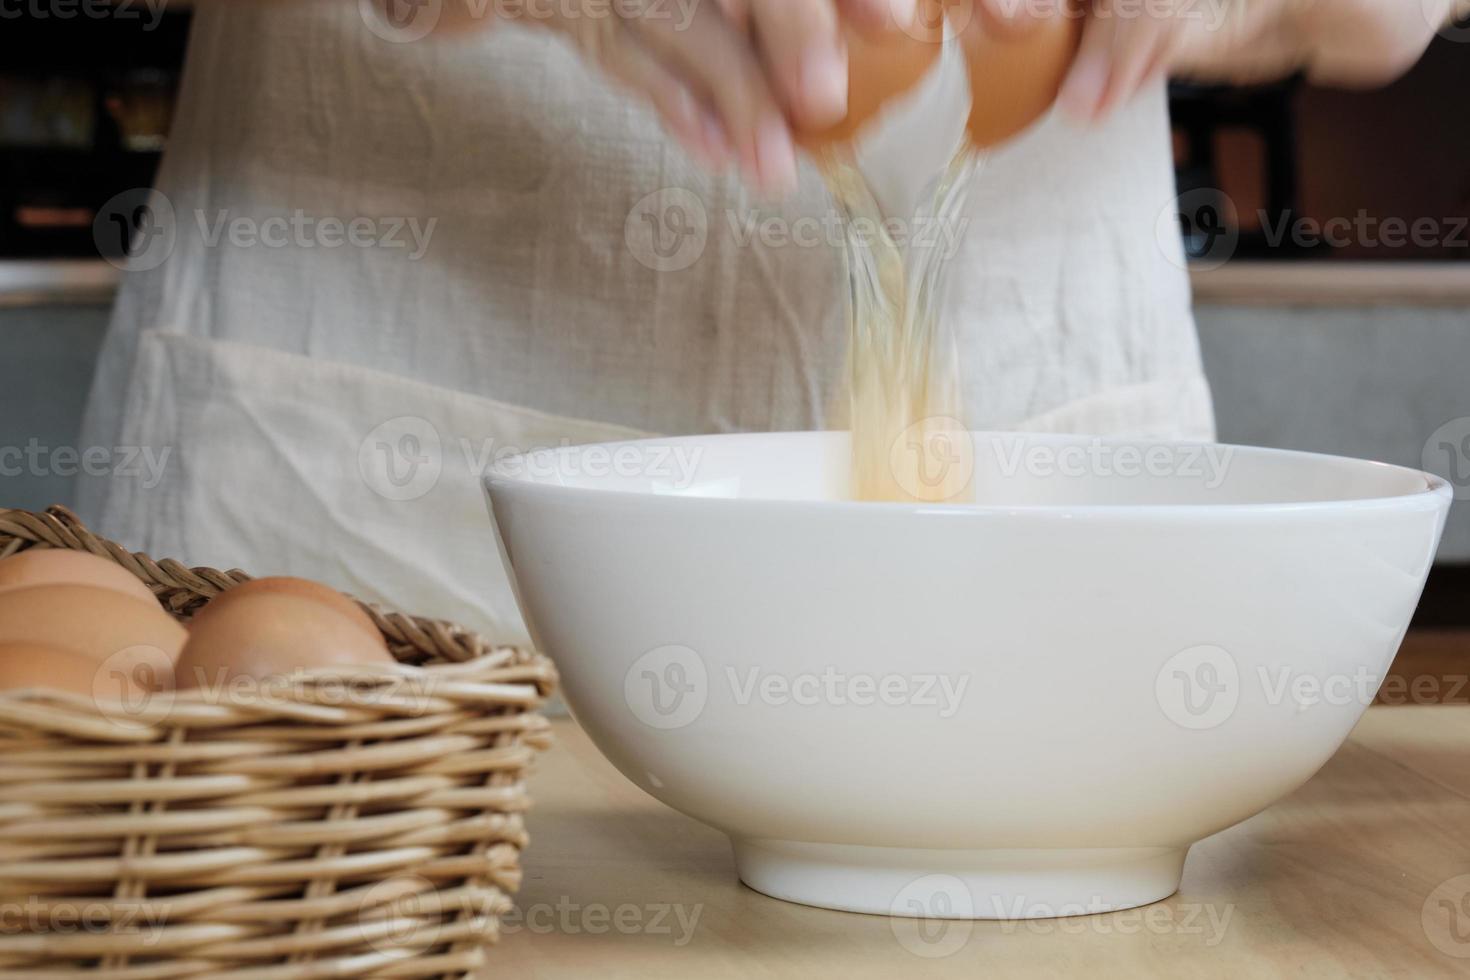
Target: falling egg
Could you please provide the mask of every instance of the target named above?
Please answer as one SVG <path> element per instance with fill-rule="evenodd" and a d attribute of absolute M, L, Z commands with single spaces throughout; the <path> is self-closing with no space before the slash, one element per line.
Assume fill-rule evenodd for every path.
<path fill-rule="evenodd" d="M 291 595 L 317 602 L 341 614 L 364 630 L 371 637 L 378 638 L 382 635 L 370 617 L 359 604 L 342 593 L 322 583 L 297 577 L 277 576 L 250 580 L 228 590 L 210 604 L 206 609 L 216 607 L 227 595 L 232 602 L 247 596 L 268 594 L 277 595 Z"/>
<path fill-rule="evenodd" d="M 998 34 L 964 4 L 951 3 L 951 14 L 967 64 L 972 103 L 967 126 L 971 142 L 979 148 L 989 148 L 1013 138 L 1042 117 L 1054 103 L 1077 50 L 1084 22 L 1074 2 L 1066 4 L 1062 15 L 1040 21 L 1014 33 Z"/>
<path fill-rule="evenodd" d="M 54 584 L 15 588 L 0 592 L 0 644 L 35 644 L 72 651 L 88 657 L 111 673 L 141 687 L 166 688 L 172 684 L 171 668 L 187 638 L 187 631 L 156 603 L 146 603 L 115 590 L 92 585 Z"/>
<path fill-rule="evenodd" d="M 37 585 L 64 584 L 87 585 L 112 589 L 156 606 L 156 597 L 139 579 L 114 562 L 86 552 L 53 548 L 32 548 L 0 561 L 0 591 Z"/>
<path fill-rule="evenodd" d="M 849 78 L 847 115 L 835 125 L 816 131 L 798 131 L 795 138 L 810 151 L 852 141 L 878 114 L 885 104 L 909 91 L 933 69 L 939 58 L 944 38 L 944 0 L 918 0 L 915 20 L 907 25 L 889 24 L 886 29 L 862 30 L 848 26 L 845 33 Z"/>
<path fill-rule="evenodd" d="M 317 668 L 395 663 L 380 633 L 367 634 L 359 622 L 333 605 L 287 591 L 259 590 L 243 593 L 240 587 L 218 595 L 191 623 L 188 640 L 174 667 L 177 688 L 217 688 L 243 678 L 261 681 Z"/>

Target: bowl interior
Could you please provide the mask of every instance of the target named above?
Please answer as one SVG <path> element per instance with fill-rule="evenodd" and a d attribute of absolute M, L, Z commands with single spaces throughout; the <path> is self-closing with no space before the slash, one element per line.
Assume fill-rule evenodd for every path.
<path fill-rule="evenodd" d="M 967 495 L 953 503 L 992 507 L 1287 505 L 1395 498 L 1443 490 L 1437 477 L 1407 468 L 1337 456 L 1215 444 L 1111 439 L 1085 436 L 972 432 L 969 445 L 954 445 L 935 455 L 943 465 L 963 466 L 970 476 Z M 849 439 L 843 431 L 717 435 L 655 439 L 541 450 L 499 461 L 490 474 L 490 482 L 519 483 L 628 494 L 756 500 L 847 502 Z"/>

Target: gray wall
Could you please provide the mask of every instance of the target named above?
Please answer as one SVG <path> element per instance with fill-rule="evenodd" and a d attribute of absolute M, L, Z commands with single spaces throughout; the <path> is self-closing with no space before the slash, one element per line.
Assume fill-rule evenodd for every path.
<path fill-rule="evenodd" d="M 1349 455 L 1431 470 L 1458 482 L 1457 491 L 1470 495 L 1470 459 L 1461 454 L 1453 460 L 1436 444 L 1426 460 L 1424 447 L 1436 430 L 1457 419 L 1470 419 L 1470 310 L 1401 307 L 1297 308 L 1200 306 L 1197 310 L 1205 366 L 1214 390 L 1221 441 Z M 1470 507 L 1462 501 L 1453 508 L 1440 555 L 1444 561 L 1470 562 Z"/>
<path fill-rule="evenodd" d="M 0 395 L 0 506 L 40 509 L 52 503 L 72 503 L 73 478 L 65 455 L 55 460 L 50 451 L 60 447 L 77 448 L 82 411 L 96 356 L 108 317 L 107 306 L 60 305 L 37 307 L 0 307 L 0 340 L 3 344 L 5 368 Z M 19 460 L 14 456 L 16 448 L 26 455 Z"/>

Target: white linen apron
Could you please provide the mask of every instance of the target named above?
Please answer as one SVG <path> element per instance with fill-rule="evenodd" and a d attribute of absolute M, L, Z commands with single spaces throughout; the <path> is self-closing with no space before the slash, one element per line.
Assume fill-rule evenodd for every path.
<path fill-rule="evenodd" d="M 516 27 L 444 42 L 388 43 L 366 28 L 355 3 L 291 5 L 207 4 L 197 12 L 177 117 L 157 186 L 173 209 L 173 245 L 161 265 L 125 274 L 88 409 L 84 444 L 167 452 L 161 479 L 123 471 L 82 486 L 82 515 L 129 546 L 190 563 L 313 577 L 406 611 L 450 618 L 509 643 L 526 640 L 488 525 L 478 476 L 500 451 L 643 435 L 823 428 L 842 375 L 846 344 L 840 257 L 823 235 L 794 245 L 752 230 L 829 227 L 831 207 L 815 170 L 804 165 L 799 193 L 779 207 L 753 202 L 733 176 L 707 177 L 661 135 L 650 111 L 614 92 L 556 38 Z M 1160 85 L 1094 130 L 1053 117 L 990 157 L 973 191 L 946 307 L 963 361 L 965 403 L 974 427 L 1212 439 L 1214 430 L 1178 237 L 1155 232 L 1174 195 L 1164 92 Z M 902 140 L 887 167 L 912 170 Z"/>

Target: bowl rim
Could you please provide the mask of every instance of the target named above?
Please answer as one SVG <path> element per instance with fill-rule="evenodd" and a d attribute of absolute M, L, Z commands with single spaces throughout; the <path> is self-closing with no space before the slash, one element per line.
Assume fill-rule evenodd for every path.
<path fill-rule="evenodd" d="M 811 509 L 827 513 L 907 514 L 928 517 L 990 516 L 1083 518 L 1088 517 L 1200 517 L 1212 515 L 1304 514 L 1350 510 L 1448 509 L 1455 495 L 1449 481 L 1437 474 L 1407 466 L 1336 454 L 1206 441 L 1071 433 L 970 430 L 972 436 L 1020 438 L 1060 443 L 1088 440 L 1107 444 L 1179 447 L 1211 447 L 1272 457 L 1342 464 L 1394 474 L 1418 481 L 1423 485 L 1404 493 L 1342 499 L 1236 502 L 1038 504 L 948 503 L 808 499 L 771 497 L 726 497 L 567 485 L 538 481 L 522 473 L 505 472 L 530 456 L 543 453 L 619 447 L 698 443 L 709 439 L 736 440 L 778 437 L 833 437 L 847 434 L 844 430 L 796 430 L 645 437 L 533 449 L 499 458 L 480 479 L 487 496 L 504 490 L 567 499 L 597 500 L 627 505 L 638 501 L 664 508 L 674 507 Z"/>

